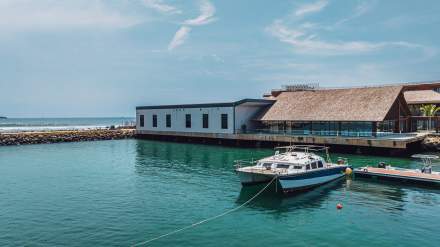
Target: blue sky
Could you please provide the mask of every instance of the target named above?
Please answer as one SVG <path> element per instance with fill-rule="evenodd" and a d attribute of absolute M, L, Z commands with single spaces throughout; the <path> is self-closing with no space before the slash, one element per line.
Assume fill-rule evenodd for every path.
<path fill-rule="evenodd" d="M 318 83 L 322 86 L 346 86 L 384 83 L 440 80 L 440 31 L 440 1 L 318 0 L 314 1 L 200 0 L 191 1 L 157 0 L 65 0 L 0 0 L 0 115 L 15 117 L 94 116 L 133 116 L 136 105 L 220 102 L 261 96 L 265 91 L 292 83 Z"/>

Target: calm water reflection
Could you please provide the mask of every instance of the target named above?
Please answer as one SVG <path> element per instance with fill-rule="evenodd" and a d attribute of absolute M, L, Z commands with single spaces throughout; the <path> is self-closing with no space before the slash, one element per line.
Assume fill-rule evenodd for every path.
<path fill-rule="evenodd" d="M 240 159 L 260 158 L 272 154 L 270 149 L 237 148 L 139 140 L 112 141 L 0 147 L 0 246 L 125 246 L 151 238 L 226 211 L 241 204 L 254 195 L 261 187 L 242 188 L 233 169 L 233 160 Z M 308 192 L 286 197 L 273 193 L 274 188 L 263 193 L 252 202 L 238 211 L 209 223 L 158 241 L 154 246 L 331 246 L 337 245 L 382 246 L 437 246 L 439 238 L 437 230 L 440 226 L 440 194 L 438 190 L 394 184 L 378 183 L 358 179 L 337 181 Z M 382 161 L 405 167 L 419 167 L 413 160 L 400 158 L 334 154 L 333 159 L 339 156 L 348 156 L 352 165 L 361 166 Z M 344 210 L 336 210 L 335 205 L 340 202 L 344 205 Z"/>

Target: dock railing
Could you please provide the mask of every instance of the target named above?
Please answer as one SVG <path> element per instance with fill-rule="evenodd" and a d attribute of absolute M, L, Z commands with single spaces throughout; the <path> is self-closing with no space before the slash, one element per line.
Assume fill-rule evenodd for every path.
<path fill-rule="evenodd" d="M 414 136 L 417 134 L 407 133 L 381 132 L 361 131 L 338 131 L 316 130 L 281 130 L 259 129 L 252 129 L 244 131 L 240 129 L 236 130 L 236 134 L 252 134 L 271 135 L 294 136 L 327 136 L 331 137 L 335 136 L 348 137 L 371 138 L 394 137 L 399 137 Z"/>

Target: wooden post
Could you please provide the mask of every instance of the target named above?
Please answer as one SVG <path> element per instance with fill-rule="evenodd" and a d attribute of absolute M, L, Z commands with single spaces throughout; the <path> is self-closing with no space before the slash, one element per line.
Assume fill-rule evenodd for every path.
<path fill-rule="evenodd" d="M 377 122 L 372 122 L 372 133 L 373 137 L 376 137 L 377 135 Z"/>

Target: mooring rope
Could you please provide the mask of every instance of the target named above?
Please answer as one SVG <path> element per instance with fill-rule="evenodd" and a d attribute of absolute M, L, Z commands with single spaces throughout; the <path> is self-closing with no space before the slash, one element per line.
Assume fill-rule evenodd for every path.
<path fill-rule="evenodd" d="M 132 245 L 134 247 L 148 244 L 152 242 L 160 239 L 177 233 L 197 226 L 208 222 L 221 217 L 238 210 L 248 204 L 257 197 L 264 191 L 269 187 L 269 185 L 273 183 L 277 178 L 277 176 L 274 176 L 272 180 L 263 188 L 252 197 L 242 204 L 236 207 L 224 212 L 220 214 L 203 220 L 184 227 L 167 233 L 150 239 L 136 244 Z"/>

